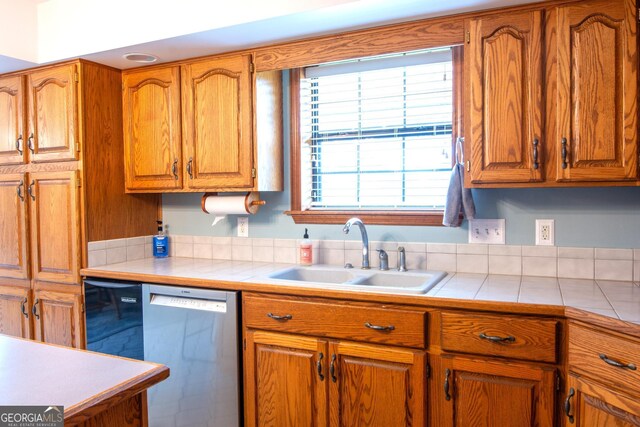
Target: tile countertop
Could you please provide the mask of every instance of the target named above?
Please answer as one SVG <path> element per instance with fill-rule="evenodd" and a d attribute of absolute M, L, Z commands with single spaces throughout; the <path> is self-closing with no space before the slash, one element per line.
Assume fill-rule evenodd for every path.
<path fill-rule="evenodd" d="M 566 306 L 626 322 L 640 325 L 640 284 L 632 282 L 553 278 L 542 277 L 473 274 L 465 273 L 449 274 L 425 295 L 396 294 L 326 289 L 322 289 L 312 284 L 304 285 L 296 283 L 290 285 L 268 278 L 269 274 L 293 265 L 261 262 L 235 261 L 170 257 L 163 259 L 144 259 L 84 269 L 80 273 L 87 276 L 154 282 L 158 283 L 213 287 L 224 289 L 276 292 L 316 296 L 321 296 L 325 293 L 340 294 L 347 298 L 357 296 L 358 300 L 365 300 L 454 307 L 456 300 L 475 301 L 481 308 L 553 315 L 561 315 Z"/>

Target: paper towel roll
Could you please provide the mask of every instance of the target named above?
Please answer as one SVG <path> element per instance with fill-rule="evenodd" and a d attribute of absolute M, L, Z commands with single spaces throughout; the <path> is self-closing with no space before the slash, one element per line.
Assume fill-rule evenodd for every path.
<path fill-rule="evenodd" d="M 229 214 L 236 214 L 244 215 L 257 213 L 259 206 L 264 205 L 265 201 L 259 200 L 259 193 L 255 192 L 251 192 L 241 196 L 220 196 L 216 194 L 207 194 L 203 195 L 201 206 L 204 212 L 215 216 L 213 226 L 223 219 Z"/>

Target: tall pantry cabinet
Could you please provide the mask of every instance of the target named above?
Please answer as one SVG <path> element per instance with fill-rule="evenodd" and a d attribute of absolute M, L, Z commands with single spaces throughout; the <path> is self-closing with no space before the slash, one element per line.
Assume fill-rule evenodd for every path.
<path fill-rule="evenodd" d="M 0 76 L 0 333 L 80 348 L 84 347 L 83 302 L 79 269 L 87 264 L 87 242 L 92 241 L 152 234 L 158 209 L 157 195 L 128 196 L 124 194 L 121 89 L 121 71 L 85 61 L 77 60 L 46 67 Z"/>

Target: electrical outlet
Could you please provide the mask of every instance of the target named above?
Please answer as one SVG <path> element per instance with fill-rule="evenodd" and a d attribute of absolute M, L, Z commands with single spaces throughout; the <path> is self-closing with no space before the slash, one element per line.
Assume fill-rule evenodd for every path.
<path fill-rule="evenodd" d="M 552 219 L 536 219 L 536 226 L 535 245 L 543 245 L 554 246 L 554 231 L 555 233 L 554 220 Z"/>
<path fill-rule="evenodd" d="M 240 237 L 248 237 L 249 233 L 248 231 L 249 225 L 249 220 L 248 216 L 242 216 L 237 218 L 237 236 Z"/>
<path fill-rule="evenodd" d="M 505 244 L 505 219 L 477 219 L 469 221 L 469 232 L 468 239 L 469 243 L 500 244 Z"/>

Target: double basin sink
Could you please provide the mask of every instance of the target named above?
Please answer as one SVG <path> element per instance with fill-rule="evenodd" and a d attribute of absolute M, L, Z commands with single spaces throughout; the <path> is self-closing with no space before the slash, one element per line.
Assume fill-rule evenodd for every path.
<path fill-rule="evenodd" d="M 272 280 L 283 281 L 289 284 L 297 284 L 307 286 L 315 286 L 344 290 L 363 290 L 390 293 L 424 294 L 436 285 L 447 273 L 439 271 L 412 271 L 408 272 L 350 269 L 331 266 L 315 266 L 301 267 L 297 266 L 275 272 L 267 276 Z"/>

